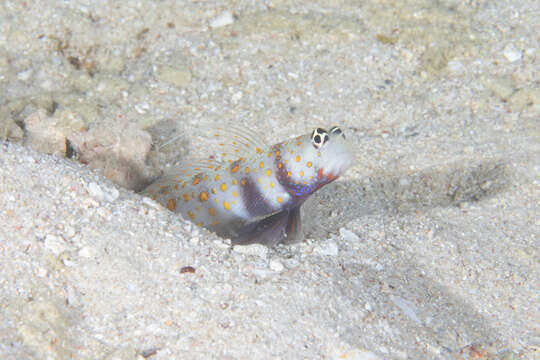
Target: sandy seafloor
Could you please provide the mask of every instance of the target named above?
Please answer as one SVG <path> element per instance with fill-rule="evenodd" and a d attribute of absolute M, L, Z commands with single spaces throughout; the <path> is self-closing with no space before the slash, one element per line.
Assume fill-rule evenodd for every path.
<path fill-rule="evenodd" d="M 519 1 L 266 1 L 178 1 L 116 1 L 4 1 L 0 3 L 0 137 L 8 140 L 0 144 L 0 358 L 5 359 L 540 359 L 540 85 L 540 4 L 537 0 Z M 269 249 L 263 246 L 231 247 L 228 241 L 197 227 L 133 191 L 167 165 L 187 156 L 206 156 L 210 148 L 202 136 L 217 127 L 247 127 L 260 133 L 271 143 L 334 124 L 342 125 L 355 151 L 355 164 L 341 179 L 317 192 L 304 208 L 305 242 Z"/>

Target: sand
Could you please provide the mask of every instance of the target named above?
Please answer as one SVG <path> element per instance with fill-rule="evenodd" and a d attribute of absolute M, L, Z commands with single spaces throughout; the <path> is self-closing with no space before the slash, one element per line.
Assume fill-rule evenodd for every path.
<path fill-rule="evenodd" d="M 403 1 L 233 2 L 204 2 L 147 1 L 116 3 L 81 1 L 3 2 L 0 6 L 0 173 L 0 353 L 4 359 L 533 359 L 540 357 L 540 134 L 539 39 L 540 5 L 537 1 Z M 245 127 L 260 133 L 270 143 L 336 124 L 344 128 L 355 152 L 355 165 L 340 179 L 315 193 L 303 209 L 305 240 L 297 244 L 267 248 L 261 245 L 237 246 L 177 216 L 136 192 L 163 169 L 188 156 L 206 156 L 214 152 L 208 134 L 217 127 Z"/>

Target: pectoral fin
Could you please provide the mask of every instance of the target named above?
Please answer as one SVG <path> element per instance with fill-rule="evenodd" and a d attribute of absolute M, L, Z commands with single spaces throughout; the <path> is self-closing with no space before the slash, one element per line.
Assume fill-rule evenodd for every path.
<path fill-rule="evenodd" d="M 292 243 L 298 240 L 301 236 L 300 206 L 292 209 L 282 211 L 256 222 L 250 223 L 240 229 L 237 236 L 233 240 L 233 244 L 244 245 L 256 243 L 263 244 L 267 246 L 273 246 L 282 243 Z"/>

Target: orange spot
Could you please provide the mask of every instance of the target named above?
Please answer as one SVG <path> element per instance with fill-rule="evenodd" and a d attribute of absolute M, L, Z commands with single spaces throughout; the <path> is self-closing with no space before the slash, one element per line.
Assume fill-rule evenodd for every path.
<path fill-rule="evenodd" d="M 241 185 L 244 186 L 246 185 L 246 180 L 245 179 L 241 179 Z"/>
<path fill-rule="evenodd" d="M 189 218 L 193 220 L 195 217 L 194 213 L 192 212 L 194 211 L 188 211 L 188 216 L 191 217 Z"/>
<path fill-rule="evenodd" d="M 248 174 L 250 171 L 249 167 L 246 167 L 245 169 L 245 173 Z"/>
<path fill-rule="evenodd" d="M 320 180 L 322 179 L 324 175 L 323 174 L 323 170 L 324 169 L 320 168 L 317 174 L 317 179 Z"/>
<path fill-rule="evenodd" d="M 253 171 L 253 173 L 257 173 L 257 168 L 254 168 Z"/>
<path fill-rule="evenodd" d="M 189 195 L 186 193 L 184 193 L 183 196 L 185 202 L 188 202 L 190 199 Z"/>
<path fill-rule="evenodd" d="M 277 199 L 278 203 L 280 203 L 280 205 L 283 201 L 282 197 L 278 196 Z"/>
<path fill-rule="evenodd" d="M 207 181 L 208 177 L 206 174 L 203 178 L 203 181 Z"/>
<path fill-rule="evenodd" d="M 237 185 L 237 183 L 238 183 L 236 179 L 233 179 L 232 182 L 233 185 Z"/>
<path fill-rule="evenodd" d="M 236 173 L 237 172 L 239 168 L 238 164 L 234 166 L 231 170 L 232 173 Z"/>
<path fill-rule="evenodd" d="M 183 182 L 182 184 L 182 188 L 186 188 L 185 187 L 187 184 L 187 182 Z"/>
<path fill-rule="evenodd" d="M 272 155 L 272 152 L 268 152 L 267 156 L 268 156 L 269 159 Z"/>
<path fill-rule="evenodd" d="M 214 208 L 209 208 L 208 211 L 209 215 L 214 216 L 216 215 L 216 212 Z"/>
<path fill-rule="evenodd" d="M 298 154 L 296 157 L 296 161 L 299 162 L 300 162 L 301 158 Z"/>
<path fill-rule="evenodd" d="M 212 221 L 210 225 L 213 226 L 217 225 L 219 222 L 217 219 L 213 221 Z"/>
<path fill-rule="evenodd" d="M 260 168 L 263 168 L 264 166 L 264 162 L 261 161 L 259 165 Z"/>
<path fill-rule="evenodd" d="M 303 177 L 304 176 L 304 172 L 302 171 L 300 171 L 300 176 Z"/>
<path fill-rule="evenodd" d="M 235 191 L 232 192 L 233 197 L 237 197 L 238 195 L 239 194 Z"/>
<path fill-rule="evenodd" d="M 307 167 L 310 168 L 311 168 L 313 164 L 311 163 L 313 162 L 307 162 Z"/>
<path fill-rule="evenodd" d="M 224 200 L 223 205 L 225 209 L 226 210 L 230 210 L 230 205 L 226 200 L 225 202 Z"/>
<path fill-rule="evenodd" d="M 321 155 L 321 153 L 319 152 L 317 152 L 317 156 L 320 157 Z"/>
<path fill-rule="evenodd" d="M 219 181 L 220 177 L 221 176 L 217 175 L 215 177 L 215 181 Z"/>
<path fill-rule="evenodd" d="M 177 203 L 176 199 L 172 198 L 173 199 L 169 199 L 167 204 L 167 208 L 172 211 L 174 211 L 176 208 L 176 203 Z"/>
<path fill-rule="evenodd" d="M 204 226 L 203 225 L 203 223 L 202 222 L 198 222 L 196 225 L 200 227 Z"/>
<path fill-rule="evenodd" d="M 208 198 L 208 193 L 204 191 L 202 192 L 201 192 L 199 197 L 200 201 L 207 201 L 209 197 Z"/>
<path fill-rule="evenodd" d="M 222 183 L 220 186 L 221 191 L 223 191 L 223 192 L 227 190 L 227 187 L 225 183 Z"/>
<path fill-rule="evenodd" d="M 282 168 L 282 164 L 280 162 L 278 165 L 278 168 L 282 169 L 280 168 Z"/>
<path fill-rule="evenodd" d="M 212 188 L 211 191 L 213 194 L 216 194 L 217 192 L 216 188 Z"/>
<path fill-rule="evenodd" d="M 263 153 L 262 152 L 262 151 L 258 146 L 256 149 L 256 153 L 259 154 Z"/>
<path fill-rule="evenodd" d="M 167 195 L 168 193 L 168 186 L 161 186 L 161 190 L 160 191 L 163 195 Z"/>
<path fill-rule="evenodd" d="M 302 143 L 303 142 L 299 141 L 298 140 L 297 145 L 301 145 Z"/>
<path fill-rule="evenodd" d="M 266 172 L 267 176 L 271 176 L 271 172 L 272 173 L 270 169 L 266 169 L 268 170 Z"/>
<path fill-rule="evenodd" d="M 270 188 L 274 188 L 274 184 L 271 180 L 269 183 Z"/>
<path fill-rule="evenodd" d="M 291 176 L 291 172 L 289 170 L 287 173 L 288 178 L 289 177 Z"/>
<path fill-rule="evenodd" d="M 199 177 L 195 177 L 193 180 L 193 185 L 195 185 L 199 184 L 201 179 Z"/>
<path fill-rule="evenodd" d="M 276 157 L 279 157 L 280 156 L 280 152 L 278 149 L 275 153 Z"/>

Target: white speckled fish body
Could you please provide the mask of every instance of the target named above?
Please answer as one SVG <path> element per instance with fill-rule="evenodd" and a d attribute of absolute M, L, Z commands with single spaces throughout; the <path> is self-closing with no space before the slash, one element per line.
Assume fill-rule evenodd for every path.
<path fill-rule="evenodd" d="M 311 133 L 269 147 L 252 140 L 248 135 L 233 138 L 233 152 L 249 153 L 245 157 L 221 162 L 213 160 L 186 165 L 173 169 L 146 189 L 144 193 L 186 218 L 225 237 L 230 237 L 234 243 L 263 243 L 269 245 L 297 240 L 300 233 L 300 207 L 307 197 L 320 188 L 340 176 L 352 164 L 352 155 L 342 131 L 338 127 L 334 127 L 328 132 L 318 127 Z M 252 147 L 252 153 L 245 152 Z"/>

